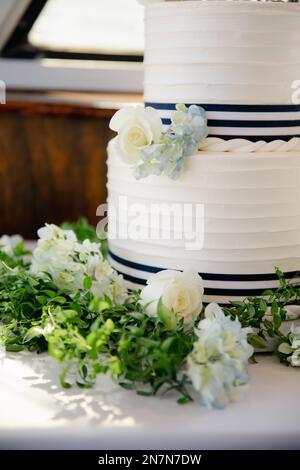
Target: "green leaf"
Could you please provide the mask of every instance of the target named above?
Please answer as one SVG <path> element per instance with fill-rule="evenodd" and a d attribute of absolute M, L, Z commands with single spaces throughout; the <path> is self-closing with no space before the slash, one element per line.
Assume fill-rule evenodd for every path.
<path fill-rule="evenodd" d="M 6 344 L 6 351 L 11 352 L 19 352 L 24 350 L 24 346 L 23 346 L 19 344 Z"/>
<path fill-rule="evenodd" d="M 41 305 L 45 305 L 48 301 L 49 300 L 46 296 L 42 295 L 37 295 L 36 298 L 37 302 L 41 304 Z"/>
<path fill-rule="evenodd" d="M 57 297 L 53 297 L 51 300 L 51 302 L 55 303 L 62 304 L 66 303 L 66 298 L 65 298 L 61 296 L 55 296 Z"/>
<path fill-rule="evenodd" d="M 168 352 L 175 340 L 175 337 L 171 337 L 167 338 L 167 339 L 163 341 L 162 346 L 162 350 L 166 352 Z"/>
<path fill-rule="evenodd" d="M 74 303 L 76 302 L 71 302 L 69 306 L 71 310 L 76 311 L 78 315 L 79 313 L 80 315 L 81 309 L 81 308 L 80 304 Z"/>
<path fill-rule="evenodd" d="M 249 341 L 252 346 L 259 349 L 265 349 L 267 345 L 266 341 L 264 339 L 257 335 L 254 334 L 250 336 Z"/>
<path fill-rule="evenodd" d="M 171 311 L 163 304 L 162 299 L 160 297 L 157 308 L 157 312 L 158 316 L 160 319 L 164 324 L 168 330 L 175 330 L 177 326 L 177 319 L 176 314 L 172 311 Z"/>
<path fill-rule="evenodd" d="M 274 327 L 276 331 L 279 331 L 280 327 L 282 323 L 282 320 L 280 315 L 278 314 L 274 315 L 273 314 Z"/>
<path fill-rule="evenodd" d="M 86 378 L 88 374 L 88 370 L 86 365 L 84 364 L 81 369 L 82 373 L 84 379 L 86 379 Z"/>
<path fill-rule="evenodd" d="M 177 403 L 180 405 L 184 405 L 191 402 L 191 398 L 184 396 L 182 397 L 181 397 L 177 399 Z"/>
<path fill-rule="evenodd" d="M 275 299 L 272 303 L 271 308 L 271 312 L 273 316 L 278 314 L 278 304 L 276 300 Z"/>
<path fill-rule="evenodd" d="M 47 295 L 48 297 L 52 298 L 56 296 L 56 292 L 48 289 L 44 290 L 43 289 L 43 293 Z"/>
<path fill-rule="evenodd" d="M 65 357 L 66 351 L 63 350 L 59 348 L 55 342 L 51 340 L 51 337 L 48 345 L 48 349 L 49 353 L 56 361 L 61 362 L 63 361 Z"/>
<path fill-rule="evenodd" d="M 150 391 L 138 390 L 137 389 L 137 394 L 143 396 L 152 396 L 153 394 L 154 393 Z"/>
<path fill-rule="evenodd" d="M 269 297 L 273 295 L 275 293 L 270 289 L 265 290 L 262 294 L 262 296 L 267 297 Z"/>
<path fill-rule="evenodd" d="M 60 375 L 60 382 L 63 388 L 68 389 L 72 387 L 72 385 L 68 382 L 66 380 L 66 376 L 69 370 L 69 366 L 65 366 L 67 367 L 64 367 Z"/>
<path fill-rule="evenodd" d="M 259 302 L 259 310 L 263 313 L 265 313 L 267 310 L 267 306 L 268 306 L 266 301 L 264 300 L 266 299 L 261 298 Z"/>
<path fill-rule="evenodd" d="M 110 308 L 110 304 L 106 301 L 100 300 L 98 306 L 98 311 L 101 312 L 109 308 Z"/>
<path fill-rule="evenodd" d="M 236 307 L 245 308 L 246 308 L 246 304 L 244 302 L 240 301 L 231 301 L 231 304 Z"/>
<path fill-rule="evenodd" d="M 123 388 L 127 390 L 133 390 L 135 387 L 134 383 L 130 382 L 119 382 L 119 385 Z"/>
<path fill-rule="evenodd" d="M 256 364 L 257 362 L 257 361 L 254 354 L 249 358 L 249 363 L 252 364 Z"/>
<path fill-rule="evenodd" d="M 256 313 L 255 307 L 251 304 L 250 303 L 247 307 L 248 313 L 250 317 L 250 318 L 254 318 Z"/>
<path fill-rule="evenodd" d="M 112 356 L 109 360 L 108 365 L 109 363 L 110 370 L 112 374 L 114 377 L 118 377 L 122 372 L 122 368 L 121 363 L 118 357 L 114 356 Z"/>
<path fill-rule="evenodd" d="M 83 284 L 83 288 L 87 290 L 89 290 L 92 286 L 92 278 L 89 276 L 88 276 L 84 278 Z"/>

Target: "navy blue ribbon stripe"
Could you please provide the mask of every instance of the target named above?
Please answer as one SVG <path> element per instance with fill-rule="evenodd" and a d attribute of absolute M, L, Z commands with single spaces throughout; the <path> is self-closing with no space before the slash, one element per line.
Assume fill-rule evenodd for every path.
<path fill-rule="evenodd" d="M 213 134 L 209 133 L 208 136 L 211 137 L 219 138 L 223 140 L 241 139 L 245 139 L 251 142 L 263 141 L 267 142 L 271 142 L 275 140 L 280 140 L 288 142 L 290 140 L 295 137 L 300 137 L 300 134 L 278 135 L 237 135 L 227 134 L 229 135 L 223 134 Z M 164 119 L 162 119 L 163 124 L 164 123 Z"/>
<path fill-rule="evenodd" d="M 208 126 L 213 127 L 234 127 L 261 128 L 268 127 L 272 128 L 279 127 L 293 127 L 300 126 L 300 120 L 272 120 L 268 121 L 254 120 L 220 120 L 212 119 L 208 121 Z"/>
<path fill-rule="evenodd" d="M 263 113 L 267 112 L 271 113 L 282 112 L 295 112 L 300 111 L 300 104 L 296 105 L 288 104 L 290 105 L 252 105 L 218 104 L 212 104 L 190 103 L 186 103 L 186 106 L 190 106 L 196 104 L 202 107 L 207 111 L 226 112 L 250 112 Z M 171 111 L 176 109 L 176 103 L 159 103 L 145 102 L 145 106 L 150 106 L 158 110 L 171 110 Z"/>
<path fill-rule="evenodd" d="M 224 119 L 224 117 L 210 119 L 208 115 L 208 124 L 209 137 L 219 137 L 226 140 L 239 138 L 240 139 L 246 139 L 255 142 L 259 140 L 263 140 L 267 142 L 280 139 L 281 140 L 287 141 L 294 137 L 300 137 L 299 129 L 300 125 L 300 105 L 243 105 L 221 104 L 198 104 L 208 112 L 249 113 L 248 119 L 238 119 L 238 117 L 232 118 L 233 116 L 228 115 L 229 119 Z M 162 121 L 164 125 L 170 125 L 172 120 L 168 117 L 164 117 L 163 111 L 174 111 L 177 105 L 173 103 L 156 103 L 146 102 L 145 106 L 151 106 L 157 110 L 162 112 Z M 249 135 L 230 135 L 236 131 L 233 129 L 248 129 Z M 225 128 L 227 133 L 218 135 L 210 133 L 213 127 L 215 131 L 219 127 Z M 293 116 L 290 120 L 288 116 L 281 115 L 288 112 L 299 113 L 299 120 Z M 287 132 L 288 130 L 293 133 L 286 135 L 269 134 L 271 129 L 277 129 L 280 134 Z M 275 119 L 270 119 L 262 113 L 272 113 Z M 257 129 L 265 129 L 264 135 L 257 135 Z M 260 114 L 260 119 L 253 118 L 253 113 Z M 276 120 L 276 113 L 282 113 L 280 114 Z M 192 105 L 188 102 L 187 106 Z"/>
<path fill-rule="evenodd" d="M 279 120 L 263 121 L 259 120 L 255 121 L 251 120 L 247 121 L 248 120 L 224 120 L 208 119 L 207 123 L 208 127 L 225 127 L 248 128 L 262 128 L 266 127 L 270 128 L 285 127 L 291 127 L 300 126 L 300 120 Z M 171 124 L 171 119 L 166 118 L 162 118 L 162 121 L 164 125 Z"/>
<path fill-rule="evenodd" d="M 218 138 L 225 140 L 240 139 L 245 139 L 251 142 L 263 141 L 267 142 L 271 142 L 275 140 L 280 140 L 288 142 L 289 141 L 293 138 L 296 137 L 300 137 L 300 134 L 278 135 L 233 135 L 213 134 L 209 134 L 209 137 L 213 137 Z"/>
<path fill-rule="evenodd" d="M 228 288 L 230 289 L 210 288 L 205 288 L 204 294 L 207 296 L 220 296 L 237 297 L 241 297 L 262 296 L 263 292 L 270 289 L 266 288 L 246 289 L 236 289 Z M 124 279 L 135 284 L 144 286 L 147 284 L 147 280 L 123 273 L 117 270 L 118 273 L 122 275 Z"/>
<path fill-rule="evenodd" d="M 204 273 L 199 273 L 203 280 L 212 281 L 221 281 L 248 282 L 259 281 L 274 281 L 278 280 L 276 273 L 256 274 L 226 274 Z M 167 268 L 155 267 L 148 265 L 141 264 L 122 258 L 115 254 L 110 250 L 109 253 L 110 257 L 118 263 L 133 269 L 145 272 L 155 274 Z M 285 278 L 290 279 L 294 278 L 299 275 L 299 271 L 285 272 Z M 140 283 L 138 278 L 131 276 L 123 274 L 125 278 L 125 276 L 133 277 L 133 279 L 138 279 L 133 282 Z M 144 284 L 148 281 L 140 279 Z"/>

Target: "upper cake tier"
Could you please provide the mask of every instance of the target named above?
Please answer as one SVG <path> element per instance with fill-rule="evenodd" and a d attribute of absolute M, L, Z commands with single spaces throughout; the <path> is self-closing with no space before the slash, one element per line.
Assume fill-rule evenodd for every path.
<path fill-rule="evenodd" d="M 145 102 L 173 103 L 252 104 L 260 104 L 281 105 L 292 104 L 292 83 L 300 78 L 300 4 L 246 1 L 196 1 L 175 1 L 150 4 L 146 9 Z"/>
<path fill-rule="evenodd" d="M 170 124 L 170 117 L 176 103 L 199 104 L 206 110 L 208 121 L 208 135 L 226 140 L 237 138 L 243 138 L 254 142 L 259 141 L 271 142 L 278 139 L 287 141 L 294 137 L 300 137 L 300 105 L 295 102 L 294 98 L 300 95 L 300 3 L 284 3 L 245 1 L 201 1 L 178 1 L 158 2 L 146 7 L 145 96 L 145 102 L 158 110 L 165 125 Z"/>

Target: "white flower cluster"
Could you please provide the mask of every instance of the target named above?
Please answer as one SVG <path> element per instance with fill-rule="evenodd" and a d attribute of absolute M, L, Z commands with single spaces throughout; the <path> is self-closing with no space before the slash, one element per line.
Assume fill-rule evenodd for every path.
<path fill-rule="evenodd" d="M 225 315 L 221 308 L 216 304 L 211 304 L 206 307 L 205 314 L 205 318 L 200 322 L 195 330 L 198 340 L 194 343 L 192 351 L 188 357 L 188 366 L 186 374 L 192 382 L 194 389 L 199 393 L 201 403 L 208 407 L 214 407 L 221 408 L 227 405 L 231 401 L 238 399 L 244 391 L 249 380 L 248 369 L 248 360 L 253 353 L 253 348 L 247 343 L 247 335 L 252 329 L 242 327 L 238 319 L 233 320 L 229 317 Z"/>
<path fill-rule="evenodd" d="M 0 250 L 10 256 L 13 256 L 14 252 L 14 250 L 17 246 L 18 245 L 24 241 L 20 235 L 15 235 L 9 236 L 7 235 L 3 235 L 0 239 Z"/>
<path fill-rule="evenodd" d="M 38 276 L 43 276 L 43 272 L 51 275 L 54 283 L 59 287 L 73 293 L 79 290 L 83 289 L 84 281 L 88 276 L 91 280 L 91 292 L 96 296 L 102 298 L 106 295 L 110 297 L 116 304 L 123 303 L 126 297 L 126 290 L 122 276 L 118 275 L 103 257 L 100 250 L 100 244 L 91 242 L 87 239 L 82 243 L 78 242 L 76 235 L 72 230 L 63 230 L 55 225 L 47 225 L 38 230 L 39 238 L 37 248 L 34 250 L 31 267 L 31 274 Z"/>
<path fill-rule="evenodd" d="M 300 326 L 296 327 L 293 324 L 289 333 L 288 336 L 289 343 L 281 343 L 279 346 L 278 351 L 284 354 L 288 355 L 287 360 L 293 367 L 300 367 Z"/>
<path fill-rule="evenodd" d="M 110 122 L 110 128 L 118 133 L 117 142 L 120 149 L 120 154 L 126 163 L 134 165 L 134 176 L 139 179 L 152 175 L 158 176 L 163 174 L 172 179 L 178 179 L 184 173 L 184 163 L 186 158 L 196 153 L 202 140 L 207 136 L 207 120 L 205 110 L 197 105 L 192 105 L 187 108 L 184 104 L 178 104 L 171 116 L 171 125 L 163 132 L 163 125 L 157 110 L 151 107 L 125 107 L 116 112 Z"/>

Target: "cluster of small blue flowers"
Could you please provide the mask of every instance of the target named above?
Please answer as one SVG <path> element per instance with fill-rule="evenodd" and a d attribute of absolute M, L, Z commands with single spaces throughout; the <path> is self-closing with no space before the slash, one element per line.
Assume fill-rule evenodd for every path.
<path fill-rule="evenodd" d="M 204 109 L 196 105 L 192 105 L 188 108 L 183 104 L 176 105 L 176 110 L 171 117 L 171 124 L 169 128 L 161 137 L 160 142 L 141 149 L 140 161 L 135 168 L 135 178 L 140 179 L 152 175 L 164 175 L 174 180 L 178 179 L 183 174 L 185 158 L 196 153 L 202 140 L 206 139 L 207 133 L 207 121 Z"/>
<path fill-rule="evenodd" d="M 194 330 L 198 338 L 194 343 L 192 351 L 188 357 L 187 366 L 187 374 L 192 382 L 194 388 L 199 394 L 199 402 L 208 407 L 224 408 L 230 401 L 238 400 L 243 394 L 246 389 L 249 380 L 248 369 L 248 361 L 254 351 L 252 346 L 247 342 L 247 335 L 252 332 L 250 328 L 243 328 L 237 318 L 233 320 L 222 311 L 221 307 L 214 303 L 207 306 L 205 312 L 205 319 L 202 320 Z"/>

